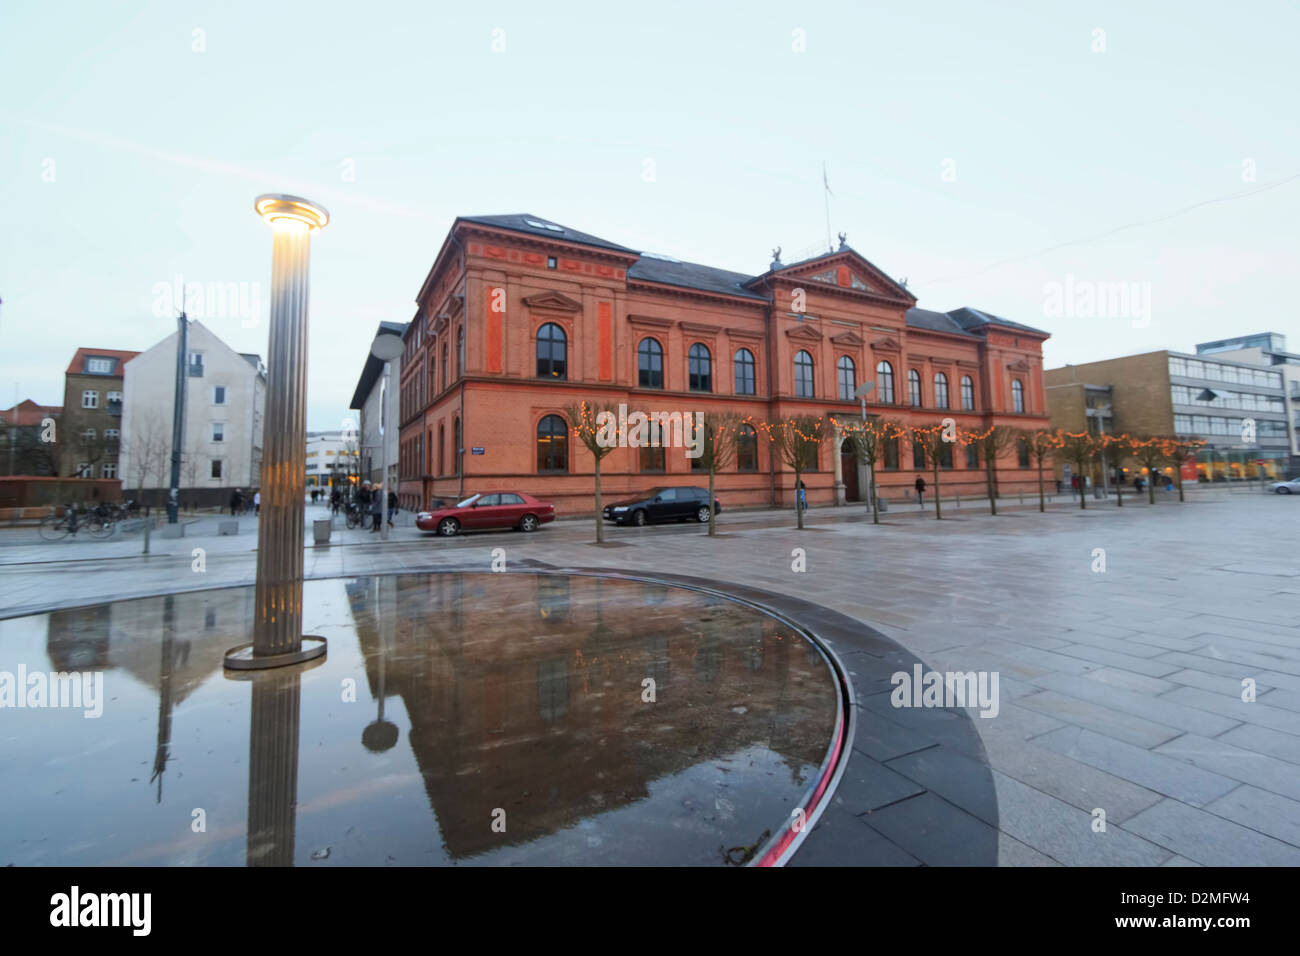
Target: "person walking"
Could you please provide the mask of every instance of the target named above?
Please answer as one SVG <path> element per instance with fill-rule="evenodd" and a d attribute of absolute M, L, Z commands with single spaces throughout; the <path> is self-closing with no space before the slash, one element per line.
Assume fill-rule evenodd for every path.
<path fill-rule="evenodd" d="M 924 507 L 924 493 L 926 489 L 926 483 L 923 477 L 918 474 L 914 486 L 919 506 Z"/>
<path fill-rule="evenodd" d="M 230 515 L 236 517 L 242 505 L 242 496 L 239 489 L 235 489 L 232 493 L 229 502 Z"/>
<path fill-rule="evenodd" d="M 253 497 L 254 515 L 260 515 L 260 489 L 255 491 Z"/>
<path fill-rule="evenodd" d="M 797 488 L 797 497 L 800 511 L 807 511 L 806 494 L 806 487 L 800 478 Z"/>
<path fill-rule="evenodd" d="M 331 514 L 336 516 L 339 512 L 341 503 L 341 495 L 337 487 L 331 489 L 330 498 Z"/>
<path fill-rule="evenodd" d="M 387 504 L 388 508 L 387 521 L 388 527 L 392 528 L 395 527 L 393 519 L 399 508 L 399 504 L 398 497 L 395 491 L 390 490 L 387 495 Z"/>
<path fill-rule="evenodd" d="M 372 524 L 371 533 L 381 531 L 381 524 L 383 517 L 383 501 L 380 491 L 377 487 L 370 492 L 370 513 L 372 517 Z"/>

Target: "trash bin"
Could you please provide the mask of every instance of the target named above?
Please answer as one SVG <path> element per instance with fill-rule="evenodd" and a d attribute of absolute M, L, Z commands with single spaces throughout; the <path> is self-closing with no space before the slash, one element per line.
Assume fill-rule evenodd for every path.
<path fill-rule="evenodd" d="M 330 540 L 332 522 L 330 518 L 316 519 L 313 522 L 313 529 L 314 541 L 316 545 L 328 544 Z"/>

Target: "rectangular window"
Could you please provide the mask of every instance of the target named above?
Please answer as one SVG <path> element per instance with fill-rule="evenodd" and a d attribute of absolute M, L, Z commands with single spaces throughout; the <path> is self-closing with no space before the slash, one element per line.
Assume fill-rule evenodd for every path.
<path fill-rule="evenodd" d="M 224 442 L 224 423 L 214 422 L 212 425 L 212 442 Z"/>
<path fill-rule="evenodd" d="M 919 441 L 914 441 L 911 442 L 912 447 L 913 467 L 917 469 L 924 469 L 926 466 L 926 456 L 923 444 Z"/>
<path fill-rule="evenodd" d="M 95 469 L 93 464 L 83 462 L 78 464 L 77 469 L 77 477 L 86 478 L 93 478 Z"/>
<path fill-rule="evenodd" d="M 105 429 L 104 434 L 105 441 L 116 441 L 120 439 L 120 430 L 116 429 Z"/>
<path fill-rule="evenodd" d="M 81 407 L 89 409 L 97 408 L 99 403 L 99 392 L 94 390 L 83 391 Z"/>
<path fill-rule="evenodd" d="M 978 446 L 974 444 L 967 444 L 965 447 L 966 463 L 966 467 L 970 469 L 975 469 L 979 467 L 979 457 Z"/>
<path fill-rule="evenodd" d="M 640 449 L 640 472 L 665 472 L 665 449 L 661 447 L 654 447 L 642 445 Z"/>
<path fill-rule="evenodd" d="M 113 369 L 113 360 L 105 358 L 88 358 L 86 364 L 86 372 L 94 374 L 110 374 Z"/>
<path fill-rule="evenodd" d="M 1216 363 L 1205 363 L 1205 377 L 1211 381 L 1223 381 L 1223 367 Z"/>
<path fill-rule="evenodd" d="M 95 429 L 86 429 L 81 432 L 81 440 L 88 442 L 92 442 L 97 438 L 97 433 Z"/>
<path fill-rule="evenodd" d="M 214 479 L 220 479 L 222 476 L 222 460 L 218 459 L 211 459 L 211 466 L 210 477 Z"/>
<path fill-rule="evenodd" d="M 220 405 L 224 405 L 226 402 L 226 386 L 214 386 L 213 397 L 213 404 Z"/>
<path fill-rule="evenodd" d="M 940 467 L 944 469 L 953 469 L 953 447 L 952 443 L 944 443 L 942 447 L 942 451 L 940 455 Z"/>
<path fill-rule="evenodd" d="M 1017 441 L 1017 447 L 1018 465 L 1022 468 L 1030 468 L 1030 451 L 1028 442 L 1022 438 Z"/>
<path fill-rule="evenodd" d="M 1169 362 L 1169 374 L 1176 376 L 1187 376 L 1188 372 L 1186 360 L 1182 358 L 1170 357 Z"/>
<path fill-rule="evenodd" d="M 118 391 L 109 391 L 106 395 L 106 399 L 108 403 L 113 404 L 115 403 L 120 404 L 122 401 L 122 392 Z"/>
<path fill-rule="evenodd" d="M 898 470 L 899 466 L 899 439 L 895 437 L 884 440 L 883 445 L 883 466 L 885 470 Z"/>
<path fill-rule="evenodd" d="M 102 464 L 102 477 L 108 479 L 113 479 L 117 478 L 117 464 L 114 462 L 110 462 Z"/>

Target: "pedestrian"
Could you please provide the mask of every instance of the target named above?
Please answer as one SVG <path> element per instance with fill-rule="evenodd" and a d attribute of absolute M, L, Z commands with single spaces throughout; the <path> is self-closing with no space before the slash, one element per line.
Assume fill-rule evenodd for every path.
<path fill-rule="evenodd" d="M 230 513 L 232 517 L 237 515 L 242 505 L 242 496 L 239 489 L 235 489 L 232 493 L 229 502 Z"/>
<path fill-rule="evenodd" d="M 923 477 L 919 473 L 914 483 L 918 504 L 919 506 L 924 507 L 924 493 L 926 489 L 926 483 Z"/>
<path fill-rule="evenodd" d="M 336 515 L 339 513 L 341 501 L 341 495 L 337 487 L 331 489 L 330 498 L 331 511 L 332 515 Z"/>
<path fill-rule="evenodd" d="M 797 485 L 797 495 L 798 505 L 800 510 L 807 510 L 806 493 L 806 487 L 801 478 Z"/>
<path fill-rule="evenodd" d="M 383 516 L 383 500 L 377 488 L 370 492 L 370 513 L 372 517 L 372 532 L 380 532 Z"/>
<path fill-rule="evenodd" d="M 387 523 L 390 528 L 395 527 L 393 519 L 399 508 L 398 496 L 394 491 L 390 490 L 387 495 L 388 515 L 388 519 Z"/>
<path fill-rule="evenodd" d="M 1062 493 L 1062 480 L 1058 478 L 1055 482 L 1056 488 L 1056 494 L 1059 495 Z"/>
<path fill-rule="evenodd" d="M 260 488 L 253 494 L 253 503 L 255 515 L 260 515 Z"/>
<path fill-rule="evenodd" d="M 317 489 L 313 488 L 311 492 L 311 501 L 313 505 L 316 505 L 318 501 L 318 497 L 319 493 Z"/>

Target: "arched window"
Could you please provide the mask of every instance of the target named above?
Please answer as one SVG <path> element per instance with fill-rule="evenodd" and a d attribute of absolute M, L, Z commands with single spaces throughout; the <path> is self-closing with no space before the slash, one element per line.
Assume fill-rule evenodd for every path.
<path fill-rule="evenodd" d="M 441 383 L 444 390 L 449 386 L 448 371 L 448 345 L 444 342 L 441 352 Z"/>
<path fill-rule="evenodd" d="M 752 395 L 756 393 L 755 384 L 755 371 L 756 365 L 754 356 L 749 350 L 742 348 L 735 353 L 734 364 L 735 393 L 739 395 Z"/>
<path fill-rule="evenodd" d="M 539 328 L 537 334 L 537 378 L 567 379 L 567 341 L 563 328 L 553 323 L 546 323 Z"/>
<path fill-rule="evenodd" d="M 796 396 L 810 398 L 815 397 L 814 382 L 814 369 L 812 357 L 807 351 L 801 350 L 796 354 L 794 361 L 795 387 Z"/>
<path fill-rule="evenodd" d="M 459 326 L 457 332 L 457 376 L 462 378 L 465 374 L 466 353 L 465 348 L 465 337 L 464 326 Z"/>
<path fill-rule="evenodd" d="M 960 382 L 962 407 L 965 410 L 974 410 L 975 406 L 974 395 L 974 386 L 973 379 L 968 375 L 963 375 Z"/>
<path fill-rule="evenodd" d="M 738 430 L 736 440 L 736 452 L 738 472 L 758 472 L 758 448 L 756 430 L 748 424 L 742 424 Z"/>
<path fill-rule="evenodd" d="M 1013 380 L 1012 385 L 1013 411 L 1022 414 L 1025 410 L 1023 383 L 1019 380 Z"/>
<path fill-rule="evenodd" d="M 882 360 L 876 365 L 877 383 L 876 391 L 880 402 L 892 404 L 895 400 L 894 391 L 894 375 L 892 365 L 887 361 Z"/>
<path fill-rule="evenodd" d="M 911 369 L 908 374 L 909 392 L 909 401 L 912 406 L 920 407 L 922 405 L 921 382 L 919 372 L 915 369 Z"/>
<path fill-rule="evenodd" d="M 944 373 L 939 372 L 934 375 L 935 403 L 935 408 L 945 409 L 949 408 L 948 379 Z"/>
<path fill-rule="evenodd" d="M 656 339 L 647 337 L 641 341 L 638 347 L 638 382 L 640 388 L 663 388 L 663 349 Z"/>
<path fill-rule="evenodd" d="M 542 418 L 537 427 L 537 472 L 564 473 L 568 472 L 568 458 L 567 451 L 568 439 L 566 422 L 559 416 L 551 414 Z"/>
<path fill-rule="evenodd" d="M 445 475 L 445 426 L 439 423 L 438 429 L 437 472 L 439 476 Z"/>
<path fill-rule="evenodd" d="M 841 356 L 837 363 L 839 398 L 845 401 L 854 400 L 854 392 L 857 387 L 855 362 L 848 356 Z"/>
<path fill-rule="evenodd" d="M 705 345 L 697 343 L 691 346 L 688 356 L 689 389 L 693 391 L 712 392 L 711 364 L 711 353 Z"/>

